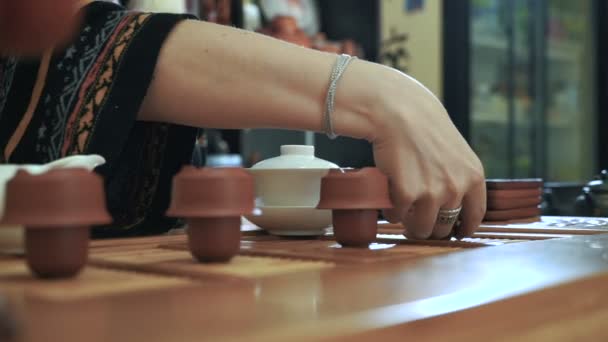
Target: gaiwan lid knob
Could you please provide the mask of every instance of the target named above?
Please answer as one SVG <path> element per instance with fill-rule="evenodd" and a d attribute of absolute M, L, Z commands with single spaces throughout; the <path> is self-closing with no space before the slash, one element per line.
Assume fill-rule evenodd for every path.
<path fill-rule="evenodd" d="M 256 170 L 275 169 L 337 169 L 339 166 L 329 161 L 315 157 L 315 147 L 308 145 L 282 145 L 280 148 L 280 156 L 267 159 L 259 162 L 250 168 Z"/>

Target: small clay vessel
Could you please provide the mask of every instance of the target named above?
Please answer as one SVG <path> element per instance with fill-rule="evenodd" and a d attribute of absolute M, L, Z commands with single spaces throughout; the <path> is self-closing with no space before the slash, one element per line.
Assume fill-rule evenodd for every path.
<path fill-rule="evenodd" d="M 88 255 L 89 229 L 91 225 L 110 223 L 111 218 L 106 209 L 103 182 L 100 176 L 85 169 L 75 168 L 53 170 L 39 175 L 33 175 L 21 169 L 7 184 L 6 193 L 6 208 L 3 223 L 25 226 L 25 244 L 27 264 L 32 272 L 40 278 L 62 278 L 76 276 L 86 263 Z"/>
<path fill-rule="evenodd" d="M 321 180 L 321 192 L 320 201 L 317 208 L 322 209 L 332 209 L 332 218 L 334 234 L 337 242 L 346 247 L 367 247 L 375 239 L 377 231 L 378 209 L 388 209 L 393 207 L 389 196 L 388 179 L 378 168 L 364 168 L 359 170 L 337 169 L 332 170 Z"/>
<path fill-rule="evenodd" d="M 186 166 L 173 178 L 172 199 L 167 215 L 186 218 L 188 222 L 188 227 L 187 231 L 190 251 L 194 258 L 201 262 L 227 262 L 238 253 L 240 245 L 240 216 L 253 213 L 254 207 L 254 184 L 253 177 L 243 169 L 237 168 L 204 168 L 198 169 L 191 166 Z"/>

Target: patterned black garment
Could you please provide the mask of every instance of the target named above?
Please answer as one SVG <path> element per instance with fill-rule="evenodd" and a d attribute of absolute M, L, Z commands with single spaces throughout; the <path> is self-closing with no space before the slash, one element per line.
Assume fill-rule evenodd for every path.
<path fill-rule="evenodd" d="M 105 178 L 108 207 L 115 220 L 111 227 L 94 228 L 94 236 L 138 235 L 159 233 L 173 228 L 177 221 L 163 216 L 169 201 L 171 179 L 183 164 L 190 163 L 197 131 L 193 128 L 166 124 L 137 122 L 136 116 L 151 80 L 160 48 L 172 28 L 182 20 L 195 17 L 184 15 L 143 13 L 127 11 L 121 7 L 110 3 L 94 2 L 84 8 L 84 21 L 79 36 L 63 51 L 49 51 L 36 61 L 6 57 L 0 58 L 0 163 L 45 163 L 65 156 L 77 154 L 99 154 L 106 158 L 107 164 L 97 170 Z"/>

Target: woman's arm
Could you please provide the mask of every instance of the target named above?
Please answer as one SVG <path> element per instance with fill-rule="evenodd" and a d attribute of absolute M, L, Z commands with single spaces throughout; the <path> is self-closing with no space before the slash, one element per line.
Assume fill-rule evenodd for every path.
<path fill-rule="evenodd" d="M 226 128 L 280 128 L 322 131 L 324 103 L 332 67 L 336 59 L 334 55 L 303 48 L 257 34 L 228 27 L 197 21 L 185 21 L 177 26 L 168 38 L 159 56 L 155 76 L 140 112 L 140 120 L 169 122 L 201 127 Z M 435 96 L 415 80 L 393 69 L 369 62 L 355 61 L 349 66 L 338 86 L 333 121 L 336 132 L 340 135 L 366 139 L 373 143 L 376 164 L 389 176 L 395 209 L 385 213 L 391 221 L 404 221 L 409 236 L 420 238 L 442 238 L 450 233 L 452 226 L 434 225 L 439 208 L 455 208 L 463 204 L 463 224 L 460 235 L 469 235 L 478 227 L 485 211 L 485 186 L 483 169 L 479 160 L 451 122 L 444 108 Z"/>
<path fill-rule="evenodd" d="M 282 128 L 322 131 L 324 101 L 329 81 L 329 75 L 337 56 L 300 47 L 258 34 L 219 25 L 195 21 L 186 21 L 176 27 L 166 42 L 160 54 L 155 75 L 140 115 L 141 120 L 168 121 L 202 127 L 227 128 Z M 348 69 L 338 88 L 336 111 L 333 116 L 337 131 L 342 134 L 370 139 L 373 134 L 369 120 L 374 117 L 365 111 L 374 99 L 370 99 L 369 82 L 359 83 L 369 77 L 361 67 L 361 63 L 354 63 Z M 354 96 L 358 101 L 351 101 Z"/>

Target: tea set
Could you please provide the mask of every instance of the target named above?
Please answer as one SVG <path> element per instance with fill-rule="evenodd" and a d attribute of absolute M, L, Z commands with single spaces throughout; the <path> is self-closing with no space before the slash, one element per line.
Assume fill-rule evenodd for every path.
<path fill-rule="evenodd" d="M 376 238 L 378 210 L 393 207 L 388 196 L 388 179 L 377 168 L 343 169 L 334 163 L 315 157 L 314 146 L 296 145 L 282 145 L 280 156 L 261 161 L 250 168 L 198 168 L 187 166 L 174 176 L 168 216 L 184 218 L 188 224 L 187 231 L 190 252 L 199 262 L 226 262 L 239 252 L 241 217 L 245 218 L 270 234 L 281 236 L 321 236 L 333 225 L 335 240 L 345 247 L 366 247 Z M 26 259 L 32 272 L 40 277 L 68 277 L 77 274 L 87 261 L 89 228 L 93 225 L 109 223 L 111 219 L 105 208 L 102 177 L 91 171 L 105 162 L 99 155 L 69 157 L 44 165 L 0 165 L 0 235 L 0 243 L 12 240 L 15 245 L 25 244 Z M 67 242 L 71 248 L 65 248 Z"/>

